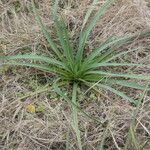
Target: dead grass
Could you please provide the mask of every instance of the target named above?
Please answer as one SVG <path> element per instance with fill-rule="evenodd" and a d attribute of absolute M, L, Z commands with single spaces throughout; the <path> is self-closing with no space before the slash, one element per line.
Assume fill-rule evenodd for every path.
<path fill-rule="evenodd" d="M 44 92 L 40 93 L 37 92 L 50 80 L 52 83 L 52 77 L 46 74 L 42 76 L 40 72 L 31 69 L 23 68 L 13 68 L 7 67 L 0 71 L 0 149 L 5 150 L 61 150 L 65 149 L 66 139 L 67 135 L 69 135 L 69 142 L 72 150 L 77 150 L 75 136 L 72 131 L 70 115 L 70 110 L 63 101 L 57 100 L 59 99 L 50 88 Z M 107 98 L 100 95 L 95 97 L 86 97 L 87 101 L 82 102 L 82 108 L 92 116 L 99 117 L 102 123 L 102 125 L 96 123 L 81 114 L 80 117 L 80 124 L 81 128 L 83 145 L 85 150 L 96 150 L 98 144 L 101 140 L 102 135 L 108 121 L 109 123 L 109 131 L 107 135 L 105 147 L 106 150 L 119 150 L 123 149 L 131 118 L 132 111 L 136 108 L 122 101 L 117 97 L 108 92 L 104 92 Z M 33 15 L 30 0 L 21 1 L 21 4 L 16 13 L 16 0 L 0 0 L 0 54 L 7 54 L 26 53 L 31 52 L 40 53 L 44 52 L 49 53 L 46 43 L 36 23 Z M 111 35 L 121 36 L 125 34 L 129 34 L 149 29 L 150 25 L 150 12 L 149 3 L 142 0 L 119 0 L 107 13 L 94 29 L 89 40 L 87 50 L 91 50 L 96 45 Z M 70 35 L 73 41 L 75 41 L 86 10 L 90 5 L 90 0 L 71 0 L 68 2 L 62 1 L 61 7 L 63 8 L 61 14 L 66 18 L 70 31 Z M 144 150 L 149 150 L 150 146 L 149 138 L 150 134 L 150 113 L 149 109 L 150 105 L 150 94 L 145 97 L 137 119 L 137 123 L 136 127 L 138 140 Z M 129 47 L 139 47 L 142 49 L 126 58 L 136 62 L 141 62 L 146 64 L 150 64 L 150 38 L 138 41 L 137 40 Z M 52 22 L 50 18 L 51 0 L 41 0 L 39 3 L 39 11 L 42 19 L 52 33 Z M 26 111 L 26 105 L 33 103 L 37 108 L 42 107 L 45 111 L 40 111 L 34 114 L 31 114 Z M 142 94 L 141 91 L 126 90 L 124 91 L 136 98 Z M 144 74 L 150 73 L 148 69 L 135 68 L 135 70 Z M 130 149 L 135 149 L 131 143 Z M 100 0 L 99 5 L 101 5 L 104 1 Z M 98 5 L 95 9 L 99 9 Z M 147 47 L 147 51 L 143 49 Z M 21 99 L 24 95 L 25 99 Z M 27 92 L 29 94 L 26 98 Z"/>

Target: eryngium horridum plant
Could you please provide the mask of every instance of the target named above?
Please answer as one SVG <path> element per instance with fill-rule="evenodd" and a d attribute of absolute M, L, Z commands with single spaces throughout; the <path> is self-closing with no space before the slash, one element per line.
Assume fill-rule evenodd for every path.
<path fill-rule="evenodd" d="M 51 37 L 42 21 L 37 12 L 34 2 L 32 2 L 33 6 L 33 10 L 38 24 L 48 43 L 51 49 L 52 57 L 34 54 L 26 54 L 11 56 L 1 56 L 0 58 L 3 62 L 4 65 L 9 65 L 26 66 L 38 69 L 45 72 L 55 75 L 55 82 L 53 86 L 55 91 L 67 101 L 71 105 L 72 109 L 73 127 L 76 134 L 79 149 L 81 150 L 82 148 L 80 132 L 78 125 L 78 110 L 89 116 L 82 111 L 77 103 L 77 89 L 83 85 L 91 88 L 97 91 L 102 90 L 106 90 L 110 91 L 128 102 L 137 105 L 134 99 L 126 95 L 122 92 L 114 88 L 116 84 L 117 85 L 124 87 L 136 89 L 140 90 L 144 90 L 145 86 L 140 85 L 135 82 L 131 82 L 131 79 L 150 81 L 150 76 L 146 75 L 126 73 L 117 72 L 113 71 L 113 67 L 117 67 L 119 68 L 123 66 L 130 67 L 150 67 L 150 66 L 142 64 L 128 63 L 129 62 L 120 63 L 115 59 L 126 55 L 129 53 L 137 51 L 139 49 L 130 49 L 118 53 L 117 50 L 124 45 L 130 44 L 135 38 L 142 38 L 150 36 L 150 31 L 145 32 L 119 38 L 110 37 L 98 47 L 92 50 L 89 54 L 85 56 L 85 47 L 89 36 L 92 30 L 96 23 L 105 13 L 108 9 L 114 2 L 114 0 L 107 0 L 94 16 L 90 20 L 94 7 L 99 0 L 94 0 L 91 8 L 89 8 L 86 14 L 80 31 L 78 44 L 75 45 L 76 49 L 72 47 L 73 43 L 71 43 L 66 25 L 64 20 L 59 18 L 58 17 L 59 0 L 55 0 L 52 14 L 54 25 L 61 47 L 57 45 Z M 71 83 L 67 86 L 72 86 L 72 100 L 61 91 L 59 85 L 61 82 L 67 83 Z M 22 60 L 32 60 L 27 62 Z M 108 68 L 110 68 L 110 72 Z M 150 90 L 150 88 L 147 89 Z"/>

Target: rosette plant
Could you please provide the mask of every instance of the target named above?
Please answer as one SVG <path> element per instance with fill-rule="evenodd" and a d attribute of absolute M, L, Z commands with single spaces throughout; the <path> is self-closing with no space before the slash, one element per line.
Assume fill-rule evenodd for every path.
<path fill-rule="evenodd" d="M 115 89 L 116 85 L 123 87 L 136 89 L 140 90 L 144 90 L 146 86 L 138 84 L 135 80 L 139 80 L 150 81 L 150 76 L 146 75 L 138 74 L 127 73 L 117 72 L 112 67 L 116 67 L 120 68 L 124 66 L 129 67 L 150 67 L 150 66 L 142 64 L 138 64 L 126 62 L 122 63 L 118 62 L 118 58 L 129 54 L 129 53 L 137 51 L 139 49 L 129 49 L 125 51 L 118 52 L 117 49 L 118 49 L 125 45 L 132 43 L 134 39 L 139 38 L 150 37 L 150 31 L 129 35 L 122 37 L 111 37 L 104 42 L 100 44 L 100 46 L 94 49 L 87 55 L 85 55 L 85 47 L 89 36 L 91 32 L 97 21 L 102 18 L 102 17 L 108 9 L 114 2 L 114 0 L 107 0 L 93 16 L 94 5 L 95 6 L 99 0 L 95 0 L 91 3 L 92 7 L 88 9 L 82 24 L 78 40 L 75 46 L 76 50 L 72 47 L 73 43 L 70 42 L 69 32 L 66 25 L 64 20 L 58 16 L 59 0 L 55 0 L 53 8 L 52 15 L 55 31 L 60 43 L 59 44 L 54 41 L 46 28 L 37 12 L 34 2 L 32 2 L 33 6 L 33 10 L 35 15 L 36 20 L 43 34 L 49 45 L 52 56 L 46 56 L 34 54 L 26 54 L 11 56 L 1 56 L 0 59 L 3 65 L 8 65 L 30 67 L 49 73 L 54 75 L 54 79 L 56 79 L 53 86 L 55 91 L 66 101 L 67 101 L 72 108 L 73 127 L 76 134 L 79 149 L 82 150 L 82 144 L 81 140 L 79 127 L 78 122 L 78 111 L 82 111 L 86 115 L 80 108 L 77 99 L 77 89 L 84 85 L 88 88 L 96 90 L 106 90 L 111 92 L 125 100 L 130 103 L 136 105 L 136 101 L 119 90 Z M 71 98 L 63 93 L 59 85 L 63 82 L 67 84 L 67 85 L 72 87 L 72 94 Z M 135 82 L 131 82 L 133 78 Z M 28 60 L 27 62 L 24 60 Z M 150 90 L 150 88 L 147 89 Z"/>

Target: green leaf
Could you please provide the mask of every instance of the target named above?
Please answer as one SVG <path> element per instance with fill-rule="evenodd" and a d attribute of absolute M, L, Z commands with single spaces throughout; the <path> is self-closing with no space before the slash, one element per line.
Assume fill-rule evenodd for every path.
<path fill-rule="evenodd" d="M 33 54 L 24 54 L 22 55 L 7 56 L 0 56 L 0 61 L 1 59 L 4 60 L 13 60 L 22 59 L 26 59 L 40 61 L 45 62 L 49 64 L 56 65 L 57 66 L 58 65 L 64 67 L 62 68 L 66 68 L 65 64 L 55 59 L 43 56 L 41 56 Z"/>
<path fill-rule="evenodd" d="M 59 22 L 57 18 L 56 18 L 52 21 L 54 21 L 54 26 L 56 30 L 57 35 L 61 44 L 63 50 L 66 57 L 68 57 L 68 53 L 66 52 L 68 52 L 64 37 L 63 29 Z"/>
<path fill-rule="evenodd" d="M 56 19 L 57 15 L 58 8 L 58 4 L 60 0 L 55 0 L 55 2 L 53 8 L 53 18 Z"/>
<path fill-rule="evenodd" d="M 108 60 L 103 61 L 103 63 L 110 62 L 111 60 L 115 60 L 115 59 L 127 54 L 131 52 L 133 52 L 139 50 L 138 48 L 136 49 L 130 49 L 126 51 L 122 52 L 118 52 L 120 53 L 114 55 L 110 58 L 106 59 Z"/>
<path fill-rule="evenodd" d="M 67 49 L 69 52 L 68 52 L 72 60 L 73 60 L 73 53 L 71 45 L 69 38 L 69 33 L 67 27 L 63 18 L 61 18 L 61 22 L 60 22 L 62 25 L 63 30 L 63 34 L 64 36 Z"/>
<path fill-rule="evenodd" d="M 126 139 L 124 150 L 128 150 L 130 140 L 132 143 L 133 143 L 136 149 L 137 150 L 141 149 L 140 148 L 139 142 L 138 144 L 136 137 L 135 136 L 135 130 L 134 129 L 136 125 L 136 120 L 138 113 L 139 113 L 142 102 L 142 101 L 147 93 L 147 90 L 149 86 L 149 82 L 147 85 L 148 86 L 146 86 L 144 91 L 141 97 L 138 101 L 136 109 L 132 112 L 132 119 L 131 117 L 132 120 L 130 124 L 129 131 L 127 137 L 127 141 Z"/>
<path fill-rule="evenodd" d="M 93 1 L 89 9 L 88 10 L 84 19 L 83 22 L 81 29 L 81 33 L 84 28 L 89 18 L 90 17 L 95 5 L 97 4 L 98 0 L 93 0 Z"/>
<path fill-rule="evenodd" d="M 110 58 L 115 55 L 115 53 L 116 49 L 109 49 L 109 50 L 105 52 L 105 53 L 101 55 L 97 58 L 95 58 L 94 62 L 99 62 L 103 63 L 104 62 Z"/>
<path fill-rule="evenodd" d="M 90 23 L 86 30 L 85 31 L 80 33 L 79 44 L 79 46 L 76 57 L 76 61 L 79 63 L 81 63 L 82 57 L 83 57 L 83 53 L 86 42 L 89 35 L 96 23 L 98 19 L 102 17 L 105 13 L 107 10 L 115 0 L 107 0 L 104 4 L 99 10 L 90 22 Z"/>
<path fill-rule="evenodd" d="M 104 76 L 100 76 L 99 74 L 90 74 L 85 76 L 82 78 L 86 81 L 88 81 L 92 82 L 101 80 Z"/>
<path fill-rule="evenodd" d="M 78 143 L 79 150 L 82 150 L 82 145 L 80 133 L 79 127 L 78 114 L 78 109 L 77 109 L 74 107 L 72 107 L 73 111 L 72 110 L 73 123 L 74 124 L 72 124 L 75 131 Z M 76 103 L 77 99 L 77 86 L 78 88 L 77 83 L 74 83 L 73 86 L 72 98 L 72 102 L 77 105 L 77 101 Z"/>
<path fill-rule="evenodd" d="M 137 84 L 137 83 L 124 80 L 115 80 L 107 79 L 107 80 L 103 82 L 108 83 L 112 85 L 115 84 L 120 85 L 124 87 L 132 88 L 140 90 L 145 90 L 146 86 L 144 84 L 144 86 Z M 147 88 L 147 91 L 150 91 L 150 88 Z"/>
<path fill-rule="evenodd" d="M 102 139 L 99 145 L 98 146 L 98 150 L 104 150 L 105 141 L 107 136 L 108 130 L 108 126 L 107 126 L 102 136 Z"/>
<path fill-rule="evenodd" d="M 61 61 L 62 59 L 62 55 L 53 41 L 51 37 L 46 28 L 42 22 L 42 21 L 38 14 L 34 3 L 33 0 L 32 1 L 32 5 L 35 16 L 38 24 L 41 29 L 41 30 L 43 33 L 49 44 L 53 51 L 57 56 Z"/>
<path fill-rule="evenodd" d="M 68 129 L 66 137 L 66 146 L 65 150 L 71 150 L 70 135 L 70 129 Z"/>
<path fill-rule="evenodd" d="M 101 54 L 103 51 L 107 49 L 107 51 L 112 52 L 112 50 L 107 48 L 109 48 L 109 42 L 110 44 L 113 39 L 113 37 L 109 37 L 105 42 L 100 45 L 100 47 L 93 50 L 92 51 L 84 61 L 84 63 L 87 63 L 85 64 L 95 61 L 95 59 L 97 56 L 99 60 L 100 59 L 103 57 L 103 54 Z"/>
<path fill-rule="evenodd" d="M 89 65 L 90 66 L 86 69 L 92 69 L 100 67 L 120 67 L 124 66 L 135 67 L 146 67 L 150 68 L 150 65 L 139 64 L 129 63 L 115 63 L 111 62 L 113 63 L 109 62 L 111 63 L 97 63 Z"/>
<path fill-rule="evenodd" d="M 125 37 L 120 37 L 116 39 L 112 40 L 112 38 L 110 38 L 110 41 L 103 44 L 98 48 L 92 51 L 90 55 L 85 59 L 85 62 L 89 62 L 95 58 L 96 57 L 100 55 L 102 51 L 111 47 L 112 45 L 114 50 L 115 49 L 116 49 L 126 44 L 127 44 L 131 43 L 134 39 L 139 38 L 137 39 L 145 37 L 150 37 L 150 31 L 145 31 L 147 32 L 136 33 L 131 35 L 123 36 Z M 115 55 L 117 56 L 111 59 L 106 61 L 107 62 L 115 58 L 119 57 L 119 55 Z M 126 51 L 126 53 L 123 54 L 122 52 L 122 56 L 123 55 L 128 53 L 129 52 L 131 51 Z M 97 61 L 98 63 L 101 59 L 98 61 Z M 134 51 L 137 49 L 132 50 Z"/>
<path fill-rule="evenodd" d="M 108 90 L 117 95 L 121 97 L 125 100 L 134 104 L 136 104 L 136 102 L 134 100 L 123 93 L 109 86 L 101 84 L 96 85 L 99 86 L 99 87 L 104 89 L 107 90 Z"/>
<path fill-rule="evenodd" d="M 27 63 L 18 62 L 12 61 L 14 62 L 6 62 L 1 64 L 4 65 L 10 65 L 14 66 L 12 65 L 17 66 L 23 66 L 30 67 L 41 70 L 41 71 L 51 73 L 53 74 L 62 76 L 62 78 L 67 78 L 69 73 L 67 71 L 63 70 L 62 69 L 57 67 L 53 67 L 53 68 L 46 65 L 39 64 Z"/>
<path fill-rule="evenodd" d="M 54 91 L 59 95 L 67 102 L 71 105 L 69 106 L 75 107 L 78 111 L 82 113 L 87 117 L 90 119 L 95 121 L 101 123 L 99 119 L 96 119 L 96 118 L 89 115 L 85 112 L 78 106 L 67 97 L 69 96 L 67 96 L 62 92 L 58 86 L 57 81 L 58 83 L 59 79 L 55 81 L 53 85 Z"/>
<path fill-rule="evenodd" d="M 55 3 L 53 11 L 52 15 L 53 13 L 53 16 L 54 26 L 56 30 L 58 37 L 64 52 L 64 54 L 69 62 L 71 62 L 72 65 L 73 57 L 72 50 L 70 45 L 68 32 L 66 28 L 66 26 L 62 17 L 60 21 L 59 21 L 57 16 L 58 4 L 59 0 L 56 0 Z"/>
<path fill-rule="evenodd" d="M 125 74 L 115 73 L 100 71 L 89 71 L 85 74 L 94 74 L 105 75 L 109 77 L 118 77 L 129 78 L 143 80 L 148 80 L 149 81 L 150 80 L 150 76 L 146 75 L 148 76 L 143 75 L 131 74 Z"/>
<path fill-rule="evenodd" d="M 135 150 L 141 150 L 139 142 L 137 140 L 137 136 L 135 130 L 134 132 L 134 127 L 132 126 L 130 126 L 130 130 L 129 131 L 131 135 L 132 140 L 135 147 Z"/>
<path fill-rule="evenodd" d="M 38 64 L 26 63 L 13 62 L 15 61 L 11 62 L 7 62 L 2 64 L 4 65 L 8 65 L 19 66 L 25 66 L 34 68 L 44 71 L 44 72 L 53 73 L 55 74 L 55 70 L 50 68 L 50 67 L 43 65 Z"/>

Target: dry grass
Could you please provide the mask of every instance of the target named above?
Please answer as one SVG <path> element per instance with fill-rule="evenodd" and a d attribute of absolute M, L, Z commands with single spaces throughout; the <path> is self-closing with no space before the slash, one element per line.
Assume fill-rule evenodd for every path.
<path fill-rule="evenodd" d="M 48 80 L 52 82 L 52 77 L 32 69 L 6 67 L 6 68 L 0 70 L 0 149 L 5 150 L 65 150 L 66 138 L 68 134 L 72 150 L 77 150 L 75 135 L 72 131 L 70 115 L 70 110 L 63 101 L 58 100 L 50 87 L 42 93 L 38 90 L 43 88 L 48 81 Z M 100 118 L 102 125 L 97 124 L 88 118 L 80 114 L 80 124 L 81 128 L 83 145 L 85 150 L 96 150 L 97 146 L 100 141 L 107 122 L 110 124 L 106 140 L 105 149 L 108 150 L 120 150 L 124 148 L 125 138 L 127 134 L 131 119 L 132 111 L 136 108 L 122 101 L 117 97 L 108 92 L 106 92 L 104 97 L 100 95 L 92 96 L 82 103 L 83 109 L 92 116 L 96 116 Z M 30 0 L 20 1 L 21 7 L 17 5 L 16 0 L 0 0 L 0 54 L 7 54 L 26 53 L 31 52 L 40 53 L 44 52 L 49 53 L 46 43 L 35 21 L 34 14 L 33 16 Z M 107 13 L 94 29 L 88 43 L 87 50 L 91 50 L 93 46 L 104 40 L 111 35 L 121 36 L 125 34 L 130 34 L 134 32 L 139 32 L 150 28 L 150 3 L 142 0 L 119 0 Z M 70 28 L 70 35 L 74 41 L 76 39 L 86 10 L 90 5 L 90 0 L 70 0 L 68 3 L 62 0 L 62 9 L 61 14 L 65 17 Z M 149 109 L 150 105 L 150 94 L 144 98 L 142 106 L 138 115 L 136 127 L 138 140 L 144 150 L 149 150 L 150 146 L 149 138 L 150 136 L 150 113 Z M 144 39 L 139 41 L 136 40 L 130 47 L 140 47 L 139 51 L 131 55 L 127 58 L 135 62 L 140 62 L 150 64 L 150 39 Z M 41 18 L 52 33 L 52 22 L 49 15 L 51 6 L 51 0 L 40 0 L 39 5 Z M 26 106 L 31 103 L 38 107 L 45 109 L 32 115 L 26 111 Z M 125 89 L 124 91 L 136 98 L 142 94 L 141 91 L 137 91 Z M 139 68 L 135 68 L 135 70 L 144 74 L 150 73 L 149 70 Z M 105 0 L 100 0 L 99 5 L 101 5 Z M 131 144 L 130 149 L 134 149 Z M 95 9 L 99 9 L 98 5 Z M 147 47 L 147 51 L 143 49 Z M 25 96 L 24 100 L 21 98 Z"/>

